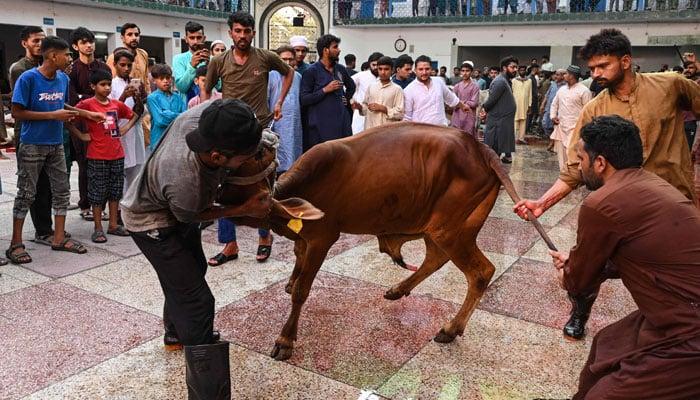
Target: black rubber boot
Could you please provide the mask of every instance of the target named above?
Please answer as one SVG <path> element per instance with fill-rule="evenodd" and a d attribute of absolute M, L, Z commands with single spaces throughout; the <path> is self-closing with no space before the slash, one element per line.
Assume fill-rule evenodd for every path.
<path fill-rule="evenodd" d="M 207 345 L 185 346 L 186 378 L 186 382 L 188 390 L 188 400 L 230 400 L 231 396 L 230 370 L 229 359 L 229 342 L 225 341 L 221 341 L 216 343 Z"/>
<path fill-rule="evenodd" d="M 173 351 L 181 350 L 183 347 L 177 335 L 174 331 L 166 331 L 164 335 L 164 345 L 166 350 Z M 220 340 L 220 332 L 216 330 L 212 330 L 212 339 L 214 343 Z"/>
<path fill-rule="evenodd" d="M 589 318 L 592 307 L 598 294 L 598 290 L 590 294 L 575 296 L 567 294 L 572 305 L 571 315 L 563 329 L 564 337 L 570 340 L 581 340 L 585 335 L 585 326 Z"/>

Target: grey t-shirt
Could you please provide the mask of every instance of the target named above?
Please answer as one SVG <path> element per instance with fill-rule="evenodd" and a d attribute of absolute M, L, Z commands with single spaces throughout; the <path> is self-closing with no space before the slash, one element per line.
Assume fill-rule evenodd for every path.
<path fill-rule="evenodd" d="M 179 115 L 165 131 L 159 145 L 147 161 L 142 170 L 121 201 L 122 218 L 127 229 L 134 232 L 140 232 L 173 226 L 180 222 L 187 223 L 194 222 L 198 214 L 212 206 L 219 186 L 225 175 L 225 169 L 212 169 L 203 164 L 196 155 L 188 148 L 185 138 L 187 134 L 197 128 L 200 115 L 211 102 L 205 102 Z"/>

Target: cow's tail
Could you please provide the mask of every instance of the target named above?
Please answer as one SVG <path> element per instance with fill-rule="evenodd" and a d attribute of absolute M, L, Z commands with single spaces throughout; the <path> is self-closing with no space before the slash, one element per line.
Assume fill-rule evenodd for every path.
<path fill-rule="evenodd" d="M 497 154 L 492 149 L 487 146 L 482 144 L 482 150 L 489 166 L 494 172 L 503 186 L 506 192 L 513 201 L 514 203 L 518 203 L 521 199 L 516 190 L 508 174 L 505 170 L 501 161 Z M 528 219 L 531 221 L 538 232 L 547 245 L 549 249 L 556 251 L 556 247 L 537 218 L 528 210 Z"/>

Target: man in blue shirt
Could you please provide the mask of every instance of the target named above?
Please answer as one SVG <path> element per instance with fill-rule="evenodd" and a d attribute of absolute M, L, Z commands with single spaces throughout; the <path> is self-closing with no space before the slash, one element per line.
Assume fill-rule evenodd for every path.
<path fill-rule="evenodd" d="M 397 84 L 404 90 L 413 80 L 412 76 L 411 76 L 413 68 L 413 61 L 411 57 L 405 54 L 399 56 L 396 60 L 394 65 L 395 73 L 392 78 L 392 82 Z"/>
<path fill-rule="evenodd" d="M 196 69 L 199 65 L 208 63 L 210 59 L 209 49 L 204 44 L 206 37 L 204 33 L 204 28 L 201 24 L 190 21 L 185 26 L 185 39 L 190 50 L 174 56 L 172 61 L 173 73 L 175 85 L 181 96 L 185 104 L 193 97 L 199 94 L 195 92 L 197 85 L 193 85 L 195 77 Z"/>
<path fill-rule="evenodd" d="M 304 127 L 303 138 L 303 147 L 305 151 L 317 144 L 352 135 L 352 113 L 349 105 L 356 88 L 353 80 L 349 75 L 343 65 L 338 64 L 340 50 L 338 46 L 340 38 L 327 34 L 318 39 L 317 48 L 320 60 L 310 66 L 306 73 L 302 77 L 300 91 L 300 105 L 307 108 L 307 122 Z"/>
<path fill-rule="evenodd" d="M 25 217 L 35 197 L 37 180 L 41 170 L 45 168 L 51 182 L 52 204 L 55 217 L 55 229 L 52 245 L 53 250 L 70 252 L 82 254 L 88 252 L 80 242 L 65 237 L 65 218 L 70 196 L 70 190 L 63 146 L 63 125 L 78 117 L 91 119 L 99 122 L 104 120 L 103 114 L 78 110 L 65 104 L 68 97 L 68 88 L 69 78 L 62 72 L 72 61 L 69 45 L 64 40 L 54 36 L 49 36 L 42 41 L 41 48 L 43 62 L 40 67 L 31 69 L 23 73 L 15 84 L 12 100 L 12 116 L 23 121 L 20 135 L 21 147 L 17 154 L 18 166 L 17 195 L 14 202 L 13 213 L 13 231 L 10 248 L 6 252 L 6 256 L 14 263 L 19 264 L 28 263 L 32 261 L 22 242 L 22 231 Z"/>

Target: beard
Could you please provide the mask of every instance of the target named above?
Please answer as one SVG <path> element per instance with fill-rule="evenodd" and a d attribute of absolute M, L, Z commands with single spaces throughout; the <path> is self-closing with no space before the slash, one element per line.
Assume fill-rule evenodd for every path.
<path fill-rule="evenodd" d="M 128 47 L 133 50 L 137 49 L 139 45 L 139 41 L 135 40 L 133 40 L 127 44 Z"/>
<path fill-rule="evenodd" d="M 507 71 L 506 70 L 505 74 L 508 79 L 513 79 L 517 74 L 517 72 L 511 73 Z"/>
<path fill-rule="evenodd" d="M 337 63 L 339 60 L 339 55 L 335 55 L 329 54 L 329 60 L 333 63 Z"/>
<path fill-rule="evenodd" d="M 594 191 L 598 189 L 603 186 L 603 180 L 594 173 L 589 170 L 590 172 L 581 171 L 581 175 L 582 179 L 587 189 L 591 191 Z"/>
<path fill-rule="evenodd" d="M 241 39 L 236 42 L 236 46 L 239 50 L 244 51 L 246 51 L 250 49 L 251 45 L 251 41 L 247 41 L 246 39 Z"/>
<path fill-rule="evenodd" d="M 610 79 L 600 78 L 595 79 L 596 83 L 603 88 L 606 88 L 612 91 L 623 81 L 624 77 L 624 72 L 620 69 L 619 73 L 614 76 Z"/>
<path fill-rule="evenodd" d="M 370 72 L 376 77 L 378 77 L 378 70 L 376 69 L 372 70 L 370 67 Z"/>

